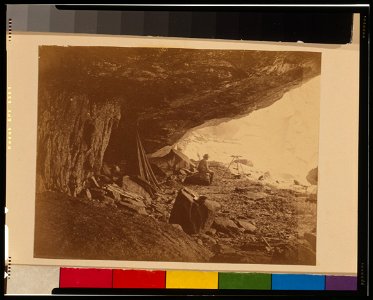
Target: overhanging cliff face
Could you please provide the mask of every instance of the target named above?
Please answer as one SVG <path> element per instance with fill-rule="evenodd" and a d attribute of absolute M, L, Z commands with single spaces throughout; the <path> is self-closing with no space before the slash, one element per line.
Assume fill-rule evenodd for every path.
<path fill-rule="evenodd" d="M 190 129 L 215 119 L 232 118 L 248 114 L 257 109 L 270 105 L 281 98 L 284 93 L 313 77 L 320 74 L 321 54 L 309 52 L 281 52 L 202 50 L 149 48 L 79 47 L 66 47 L 44 46 L 40 48 L 39 82 L 37 184 L 39 191 L 44 189 L 63 191 L 71 194 L 79 193 L 88 174 L 100 168 L 105 152 L 108 159 L 116 160 L 125 159 L 126 133 L 137 126 L 146 151 L 149 153 L 176 142 Z"/>

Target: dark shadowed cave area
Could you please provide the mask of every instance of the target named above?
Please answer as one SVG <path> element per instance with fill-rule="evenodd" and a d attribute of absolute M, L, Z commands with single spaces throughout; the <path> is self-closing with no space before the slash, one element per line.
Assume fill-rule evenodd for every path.
<path fill-rule="evenodd" d="M 104 161 L 110 164 L 124 162 L 127 168 L 126 172 L 131 175 L 131 161 L 135 154 L 134 133 L 138 131 L 146 153 L 150 154 L 166 146 L 173 145 L 189 130 L 210 121 L 245 116 L 258 109 L 269 106 L 281 98 L 287 92 L 321 73 L 321 54 L 310 52 L 292 52 L 225 50 L 213 50 L 148 48 L 86 47 L 72 47 L 40 46 L 39 51 L 39 81 L 37 163 L 37 193 L 54 192 L 63 193 L 73 197 L 82 192 L 86 180 L 93 174 L 100 171 Z"/>

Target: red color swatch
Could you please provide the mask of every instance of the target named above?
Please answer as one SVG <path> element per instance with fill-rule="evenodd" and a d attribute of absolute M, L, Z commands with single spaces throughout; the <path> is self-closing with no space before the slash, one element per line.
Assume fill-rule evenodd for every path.
<path fill-rule="evenodd" d="M 156 271 L 134 270 L 113 270 L 113 288 L 165 288 L 166 284 L 166 271 Z"/>
<path fill-rule="evenodd" d="M 83 268 L 60 268 L 60 288 L 112 288 L 113 273 L 112 269 L 105 269 Z"/>

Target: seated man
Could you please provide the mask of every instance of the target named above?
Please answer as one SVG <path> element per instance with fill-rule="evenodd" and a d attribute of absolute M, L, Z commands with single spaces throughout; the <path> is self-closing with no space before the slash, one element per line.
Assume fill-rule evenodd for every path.
<path fill-rule="evenodd" d="M 205 154 L 199 164 L 197 168 L 198 172 L 201 174 L 206 175 L 204 174 L 209 174 L 210 181 L 210 185 L 211 184 L 213 180 L 214 173 L 211 169 L 210 171 L 208 163 L 209 155 L 207 154 Z"/>

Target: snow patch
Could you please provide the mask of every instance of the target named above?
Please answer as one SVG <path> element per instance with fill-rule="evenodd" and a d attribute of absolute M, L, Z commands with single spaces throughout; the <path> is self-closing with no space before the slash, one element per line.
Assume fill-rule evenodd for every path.
<path fill-rule="evenodd" d="M 310 80 L 299 87 L 288 92 L 279 100 L 269 107 L 257 110 L 245 117 L 226 121 L 217 125 L 200 128 L 190 132 L 174 146 L 181 150 L 185 154 L 192 159 L 199 160 L 205 153 L 209 154 L 211 160 L 219 161 L 228 164 L 232 159 L 231 155 L 238 155 L 253 162 L 255 170 L 259 170 L 264 172 L 269 171 L 273 177 L 288 181 L 298 180 L 300 184 L 309 185 L 306 179 L 308 172 L 318 165 L 319 121 L 320 97 L 320 76 Z"/>

